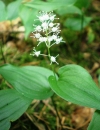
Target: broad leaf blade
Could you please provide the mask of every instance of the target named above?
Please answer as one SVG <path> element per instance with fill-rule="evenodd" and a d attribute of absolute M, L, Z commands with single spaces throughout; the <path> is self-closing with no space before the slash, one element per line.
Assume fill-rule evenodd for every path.
<path fill-rule="evenodd" d="M 87 130 L 99 130 L 100 128 L 100 110 L 96 110 L 94 113 L 93 118 L 92 116 L 92 120 L 89 125 Z"/>
<path fill-rule="evenodd" d="M 19 68 L 8 64 L 9 65 L 7 65 L 0 67 L 0 73 L 14 88 L 20 93 L 29 98 L 34 99 L 45 99 L 49 97 L 53 94 L 53 90 L 52 92 L 50 85 L 48 81 L 48 77 L 51 75 L 53 75 L 53 72 L 45 68 L 39 67 L 34 67 L 30 66 L 24 67 Z"/>
<path fill-rule="evenodd" d="M 8 3 L 7 10 L 7 18 L 8 20 L 12 20 L 18 17 L 19 9 L 20 6 L 22 1 L 21 0 L 17 0 L 13 2 L 12 1 L 9 5 Z"/>
<path fill-rule="evenodd" d="M 8 130 L 10 126 L 10 121 L 15 121 L 17 119 L 26 111 L 32 100 L 28 98 L 27 98 L 21 94 L 16 91 L 17 90 L 11 89 L 7 89 L 9 90 L 1 90 L 0 93 L 0 130 Z"/>
<path fill-rule="evenodd" d="M 34 1 L 35 0 L 31 0 L 33 1 L 26 3 L 28 4 L 25 4 L 26 6 L 40 10 L 47 11 L 51 11 L 57 9 L 62 6 L 67 6 L 65 5 L 69 6 L 75 3 L 77 1 L 75 0 L 61 0 L 63 1 L 54 0 L 50 2 L 37 1 L 37 0 Z"/>
<path fill-rule="evenodd" d="M 84 16 L 82 20 L 82 17 L 74 18 L 69 18 L 65 21 L 64 25 L 68 28 L 72 30 L 79 31 L 86 27 L 92 19 L 91 17 L 86 17 Z"/>
<path fill-rule="evenodd" d="M 82 1 L 78 0 L 77 0 L 75 4 L 75 6 L 76 6 L 81 9 L 83 9 L 89 7 L 89 6 L 92 1 L 90 0 L 80 0 Z"/>
<path fill-rule="evenodd" d="M 57 10 L 57 12 L 59 15 L 70 14 L 77 14 L 82 15 L 82 11 L 78 8 L 72 5 L 73 6 L 64 6 L 62 10 L 62 6 L 61 8 Z"/>
<path fill-rule="evenodd" d="M 6 8 L 4 3 L 0 0 L 0 21 L 2 21 L 6 20 Z"/>
<path fill-rule="evenodd" d="M 65 66 L 60 68 L 58 72 L 59 76 L 59 77 L 58 81 L 54 76 L 49 77 L 49 81 L 51 85 L 52 90 L 57 94 L 64 99 L 73 103 L 78 104 L 84 106 L 100 109 L 100 90 L 96 85 L 87 71 L 83 68 L 77 65 L 67 65 Z"/>
<path fill-rule="evenodd" d="M 3 130 L 9 130 L 10 129 L 10 125 L 11 125 L 9 120 L 7 119 L 0 121 L 0 129 Z"/>
<path fill-rule="evenodd" d="M 53 0 L 53 2 L 55 2 L 59 4 L 60 5 L 62 5 L 67 6 L 65 5 L 69 6 L 74 4 L 77 0 Z"/>
<path fill-rule="evenodd" d="M 25 27 L 25 38 L 27 38 L 29 34 L 29 33 L 33 31 L 33 26 L 31 25 L 35 24 L 39 24 L 38 23 L 37 21 L 33 21 L 38 17 L 36 17 L 38 13 L 39 12 L 35 9 L 28 7 L 24 5 L 23 4 L 20 8 L 19 13 L 19 15 L 22 20 Z"/>
<path fill-rule="evenodd" d="M 26 4 L 25 5 L 25 6 L 30 7 L 34 9 L 45 11 L 50 11 L 58 8 L 57 7 L 56 5 L 55 5 L 50 2 L 37 1 L 33 1 L 31 2 L 30 2 Z"/>

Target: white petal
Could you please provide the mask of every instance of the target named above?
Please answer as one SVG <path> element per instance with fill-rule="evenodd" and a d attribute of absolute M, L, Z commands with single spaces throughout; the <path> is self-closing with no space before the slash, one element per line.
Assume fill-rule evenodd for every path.
<path fill-rule="evenodd" d="M 43 36 L 42 38 L 41 36 L 39 39 L 40 42 L 43 42 L 44 40 Z"/>
<path fill-rule="evenodd" d="M 40 51 L 36 51 L 35 53 L 34 51 L 34 55 L 36 55 L 38 57 L 40 55 Z"/>
<path fill-rule="evenodd" d="M 55 16 L 57 15 L 52 15 L 50 18 L 51 21 L 53 21 Z"/>
<path fill-rule="evenodd" d="M 35 33 L 37 34 L 34 34 L 36 38 L 40 38 L 41 34 L 40 36 L 40 33 Z"/>
<path fill-rule="evenodd" d="M 42 30 L 40 25 L 38 25 L 35 29 L 35 31 L 39 31 L 40 32 Z"/>
<path fill-rule="evenodd" d="M 55 32 L 59 29 L 57 27 L 53 27 L 52 30 L 52 32 Z"/>
<path fill-rule="evenodd" d="M 44 17 L 44 20 L 49 20 L 49 16 L 50 15 L 46 14 L 42 17 Z"/>
<path fill-rule="evenodd" d="M 52 56 L 51 57 L 51 62 L 56 62 L 56 58 Z"/>
<path fill-rule="evenodd" d="M 53 27 L 55 25 L 53 23 L 49 23 L 49 27 Z"/>
<path fill-rule="evenodd" d="M 47 41 L 47 37 L 43 37 L 43 41 L 46 42 Z"/>
<path fill-rule="evenodd" d="M 57 39 L 57 35 L 53 34 L 52 37 L 53 40 L 56 40 Z"/>

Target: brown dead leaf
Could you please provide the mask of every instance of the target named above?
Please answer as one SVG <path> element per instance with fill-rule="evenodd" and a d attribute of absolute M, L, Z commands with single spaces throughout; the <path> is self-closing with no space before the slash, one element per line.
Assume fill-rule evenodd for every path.
<path fill-rule="evenodd" d="M 92 4 L 95 9 L 96 10 L 100 12 L 100 0 L 93 0 L 92 3 Z"/>
<path fill-rule="evenodd" d="M 84 126 L 85 125 L 87 125 L 91 119 L 93 112 L 93 110 L 89 108 L 83 107 L 81 107 L 77 109 L 76 110 L 73 114 L 72 112 L 72 124 L 74 124 L 76 129 L 77 129 Z"/>

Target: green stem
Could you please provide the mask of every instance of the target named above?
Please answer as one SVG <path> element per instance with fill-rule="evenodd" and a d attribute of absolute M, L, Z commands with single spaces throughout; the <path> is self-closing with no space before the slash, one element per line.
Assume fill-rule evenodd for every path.
<path fill-rule="evenodd" d="M 50 59 L 51 54 L 50 56 L 50 51 L 49 47 L 47 47 L 48 51 L 48 55 Z"/>
<path fill-rule="evenodd" d="M 59 120 L 59 122 L 61 129 L 62 130 L 63 126 L 62 127 L 61 121 L 57 108 L 54 100 L 52 96 L 51 98 L 52 102 L 56 112 L 57 116 Z M 51 54 L 50 56 L 50 48 L 48 47 L 47 46 L 48 50 L 48 55 L 50 59 Z M 56 77 L 56 76 L 53 66 L 51 65 L 52 70 L 54 74 L 55 79 Z"/>
<path fill-rule="evenodd" d="M 61 130 L 62 130 L 63 126 L 62 126 L 60 117 L 55 103 L 53 99 L 53 97 L 51 97 L 52 102 L 56 112 L 57 116 L 59 120 L 59 123 L 61 127 Z M 50 57 L 51 57 L 50 50 L 50 43 L 48 41 L 47 43 L 48 55 L 50 60 L 51 60 Z M 56 78 L 56 74 L 55 73 L 52 65 L 51 65 L 53 73 L 54 73 L 54 77 Z M 46 29 L 46 37 L 48 37 L 48 33 Z"/>
<path fill-rule="evenodd" d="M 47 47 L 49 59 L 50 59 L 51 55 L 50 54 L 50 44 L 47 40 Z M 48 31 L 46 29 L 46 36 L 48 39 Z"/>

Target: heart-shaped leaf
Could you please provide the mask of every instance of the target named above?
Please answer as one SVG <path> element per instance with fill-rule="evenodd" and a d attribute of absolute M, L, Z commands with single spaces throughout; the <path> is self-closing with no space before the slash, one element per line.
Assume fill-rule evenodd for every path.
<path fill-rule="evenodd" d="M 49 97 L 53 94 L 53 90 L 52 92 L 50 85 L 48 81 L 48 77 L 51 75 L 53 75 L 53 72 L 45 68 L 41 67 L 37 67 L 33 66 L 35 67 L 30 66 L 22 67 L 18 68 L 20 67 L 17 67 L 13 66 L 9 64 L 7 65 L 1 66 L 0 69 L 0 73 L 14 88 L 20 93 L 29 98 L 34 99 L 44 99 Z"/>
<path fill-rule="evenodd" d="M 92 79 L 89 73 L 83 68 L 77 65 L 68 65 L 61 67 L 58 72 L 59 76 L 58 81 L 54 76 L 50 76 L 49 79 L 49 81 L 51 85 L 52 90 L 58 95 L 64 99 L 73 103 L 78 104 L 84 106 L 100 109 L 100 90 L 96 85 L 94 81 Z"/>

